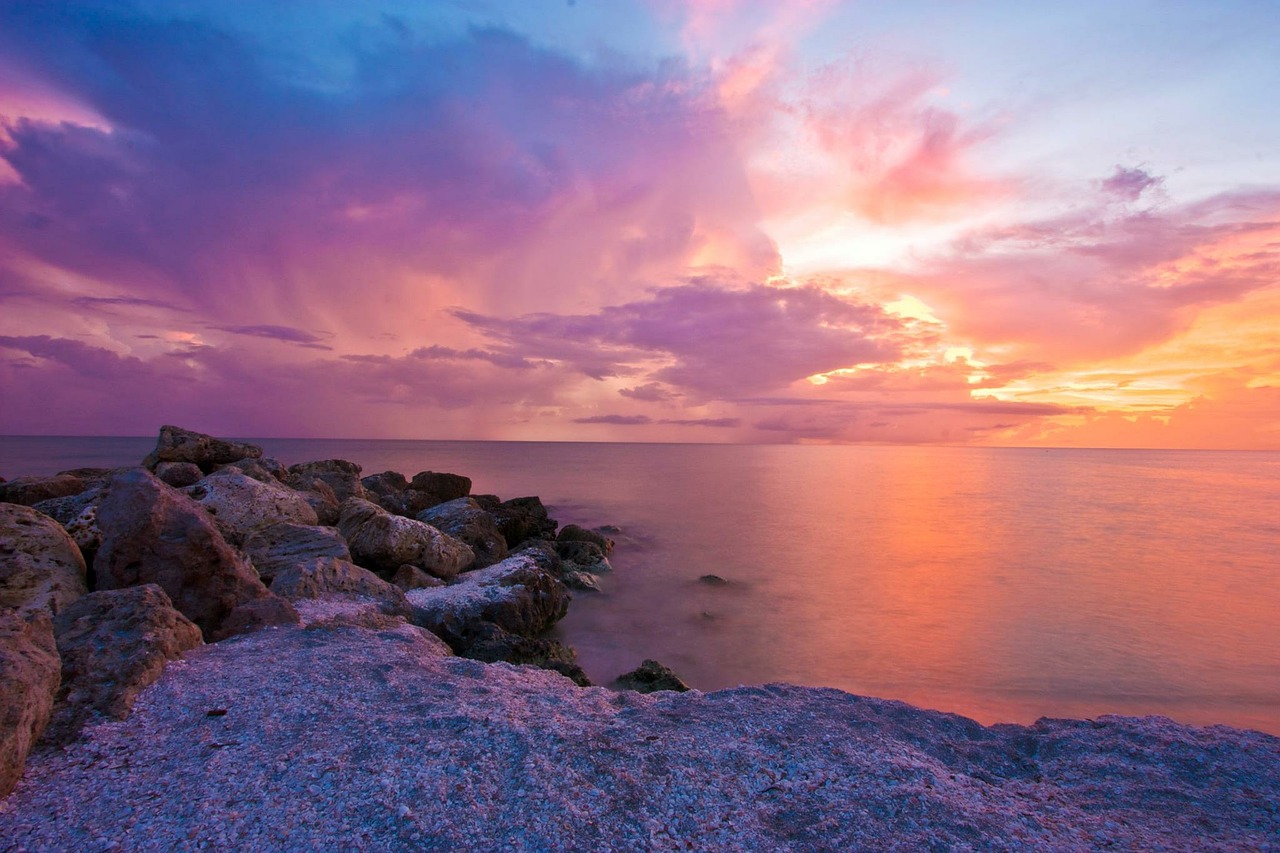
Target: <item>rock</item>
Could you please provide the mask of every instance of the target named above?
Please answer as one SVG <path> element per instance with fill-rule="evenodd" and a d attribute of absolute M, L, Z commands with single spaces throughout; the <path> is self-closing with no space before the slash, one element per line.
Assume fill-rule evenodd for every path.
<path fill-rule="evenodd" d="M 554 541 L 539 539 L 530 539 L 523 542 L 519 547 L 512 550 L 511 555 L 521 554 L 531 558 L 542 568 L 556 577 L 560 577 L 563 573 L 563 562 L 559 556 Z"/>
<path fill-rule="evenodd" d="M 407 489 L 409 485 L 408 480 L 400 473 L 393 471 L 386 471 L 381 473 L 367 476 L 361 479 L 361 483 L 372 498 L 380 498 L 385 496 L 396 495 Z"/>
<path fill-rule="evenodd" d="M 296 605 L 303 621 L 304 630 L 308 632 L 359 629 L 381 632 L 383 639 L 389 639 L 398 644 L 409 644 L 416 658 L 452 657 L 454 653 L 445 642 L 425 629 L 407 623 L 403 617 L 389 615 L 383 612 L 374 600 L 359 598 L 331 598 L 322 599 L 300 599 Z"/>
<path fill-rule="evenodd" d="M 599 578 L 593 573 L 581 571 L 568 571 L 561 574 L 561 579 L 569 588 L 577 590 L 595 592 L 602 592 L 599 582 Z"/>
<path fill-rule="evenodd" d="M 244 549 L 259 576 L 269 585 L 281 571 L 320 558 L 333 558 L 349 561 L 351 556 L 347 543 L 337 529 L 330 527 L 283 522 L 273 524 L 256 530 L 246 538 Z"/>
<path fill-rule="evenodd" d="M 76 495 L 84 491 L 88 486 L 81 478 L 70 474 L 59 474 L 51 477 L 23 476 L 0 484 L 0 502 L 30 506 L 42 501 Z"/>
<path fill-rule="evenodd" d="M 319 478 L 311 478 L 304 489 L 302 480 L 296 479 L 291 479 L 288 484 L 302 495 L 316 513 L 318 523 L 327 526 L 336 526 L 339 517 L 341 505 L 332 487 L 326 482 Z"/>
<path fill-rule="evenodd" d="M 586 542 L 594 544 L 599 547 L 606 557 L 613 551 L 614 541 L 595 531 L 584 528 L 574 524 L 568 524 L 561 529 L 557 537 L 557 542 Z"/>
<path fill-rule="evenodd" d="M 62 680 L 48 738 L 63 743 L 77 735 L 82 727 L 98 716 L 117 720 L 126 719 L 139 693 L 159 678 L 166 664 L 202 642 L 200 629 L 174 608 L 169 597 L 154 583 L 129 588 L 94 592 L 76 601 L 54 619 L 54 630 L 62 668 Z"/>
<path fill-rule="evenodd" d="M 414 611 L 410 621 L 435 633 L 456 649 L 468 647 L 472 638 L 489 622 L 520 636 L 532 637 L 544 632 L 565 615 L 572 595 L 564 585 L 539 565 L 534 557 L 524 554 L 510 557 L 493 566 L 464 574 L 453 584 L 441 588 L 413 590 L 405 593 Z"/>
<path fill-rule="evenodd" d="M 33 507 L 59 522 L 77 545 L 91 574 L 93 561 L 101 542 L 101 531 L 97 522 L 97 508 L 103 494 L 103 487 L 95 486 L 78 495 L 41 501 Z"/>
<path fill-rule="evenodd" d="M 161 481 L 175 488 L 183 488 L 193 485 L 203 478 L 204 474 L 197 464 L 190 462 L 158 462 L 153 472 Z"/>
<path fill-rule="evenodd" d="M 48 613 L 35 613 L 28 619 L 15 610 L 0 610 L 0 800 L 12 792 L 23 772 L 27 756 L 49 721 L 54 699 L 59 686 L 61 666 L 55 644 L 51 621 Z"/>
<path fill-rule="evenodd" d="M 79 547 L 57 521 L 28 506 L 0 502 L 0 608 L 15 608 L 25 613 L 42 612 L 56 614 L 88 592 L 86 581 L 86 567 Z"/>
<path fill-rule="evenodd" d="M 207 639 L 225 635 L 223 624 L 237 607 L 271 597 L 247 559 L 228 544 L 208 514 L 184 494 L 165 485 L 143 468 L 135 468 L 113 476 L 98 509 L 98 522 L 104 537 L 94 563 L 97 589 L 114 589 L 156 582 L 168 594 L 176 608 L 199 626 Z M 277 615 L 287 619 L 289 613 L 276 606 Z"/>
<path fill-rule="evenodd" d="M 391 582 L 402 591 L 408 591 L 413 589 L 439 587 L 446 585 L 443 580 L 430 576 L 416 566 L 402 565 L 396 571 Z"/>
<path fill-rule="evenodd" d="M 417 520 L 427 523 L 470 546 L 475 555 L 475 568 L 483 568 L 501 561 L 508 555 L 507 543 L 497 529 L 491 514 L 482 509 L 476 501 L 468 497 L 462 497 L 425 509 L 416 516 Z"/>
<path fill-rule="evenodd" d="M 285 483 L 288 478 L 288 469 L 276 459 L 263 457 L 265 458 L 247 458 L 220 466 L 215 470 L 222 470 L 233 468 L 254 479 L 268 484 Z"/>
<path fill-rule="evenodd" d="M 334 459 L 302 463 L 288 467 L 288 484 L 294 488 L 303 491 L 314 489 L 313 481 L 317 479 L 323 482 L 331 488 L 339 505 L 352 497 L 367 499 L 368 494 L 360 480 L 361 466 L 345 460 Z"/>
<path fill-rule="evenodd" d="M 469 477 L 454 474 L 425 471 L 415 475 L 409 485 L 409 489 L 420 493 L 422 506 L 418 507 L 418 511 L 469 495 L 472 483 Z"/>
<path fill-rule="evenodd" d="M 152 471 L 162 462 L 183 462 L 194 463 L 206 474 L 211 473 L 216 466 L 233 462 L 246 458 L 260 458 L 263 454 L 262 448 L 254 445 L 224 440 L 205 434 L 170 425 L 164 425 L 160 429 L 156 447 L 141 464 Z"/>
<path fill-rule="evenodd" d="M 217 519 L 219 528 L 231 543 L 241 545 L 248 536 L 261 527 L 284 522 L 310 526 L 318 524 L 316 513 L 302 495 L 280 483 L 259 481 L 234 468 L 223 468 L 182 491 Z"/>
<path fill-rule="evenodd" d="M 348 543 L 355 562 L 376 571 L 395 572 L 402 564 L 414 565 L 437 577 L 450 579 L 474 562 L 474 554 L 467 545 L 423 522 L 391 514 L 376 504 L 357 498 L 352 498 L 343 503 L 338 528 Z"/>
<path fill-rule="evenodd" d="M 571 540 L 561 541 L 557 540 L 554 547 L 557 554 L 564 564 L 563 572 L 576 571 L 596 574 L 612 572 L 612 568 L 602 548 L 594 542 L 579 540 Z"/>
<path fill-rule="evenodd" d="M 503 536 L 510 549 L 514 549 L 528 539 L 554 539 L 558 522 L 550 518 L 545 507 L 538 497 L 521 497 L 502 502 L 492 495 L 475 496 L 477 503 L 492 515 L 499 533 Z"/>
<path fill-rule="evenodd" d="M 116 472 L 124 469 L 118 468 L 84 467 L 58 471 L 58 476 L 70 476 L 78 478 L 88 487 L 101 487 Z"/>
<path fill-rule="evenodd" d="M 294 607 L 284 599 L 268 592 L 265 596 L 248 600 L 236 606 L 209 636 L 210 641 L 215 642 L 232 636 L 250 633 L 267 628 L 294 625 L 300 623 L 300 616 Z"/>
<path fill-rule="evenodd" d="M 385 613 L 405 616 L 411 612 L 404 593 L 401 589 L 381 579 L 372 573 L 346 560 L 329 557 L 320 558 L 282 570 L 273 581 L 272 592 L 290 601 L 340 594 L 365 597 L 376 600 Z"/>
<path fill-rule="evenodd" d="M 485 623 L 473 637 L 469 638 L 470 645 L 461 654 L 465 657 L 489 663 L 501 661 L 519 665 L 529 665 L 558 672 L 583 687 L 592 686 L 589 678 L 577 662 L 576 651 L 556 640 L 515 635 L 491 623 Z"/>
<path fill-rule="evenodd" d="M 729 584 L 728 580 L 718 575 L 712 574 L 704 574 L 698 578 L 700 583 L 712 586 L 725 586 Z"/>
<path fill-rule="evenodd" d="M 663 691 L 685 692 L 690 689 L 676 673 L 664 665 L 651 659 L 645 659 L 637 669 L 619 676 L 616 680 L 618 686 L 623 689 L 644 693 Z"/>

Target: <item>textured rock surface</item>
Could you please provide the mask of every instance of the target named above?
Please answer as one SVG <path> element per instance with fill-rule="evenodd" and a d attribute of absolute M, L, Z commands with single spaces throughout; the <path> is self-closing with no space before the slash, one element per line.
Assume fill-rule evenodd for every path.
<path fill-rule="evenodd" d="M 468 546 L 425 523 L 391 514 L 376 504 L 355 497 L 344 502 L 337 527 L 347 541 L 355 562 L 369 569 L 391 573 L 403 565 L 416 566 L 437 577 L 449 579 L 474 563 L 474 555 Z"/>
<path fill-rule="evenodd" d="M 611 553 L 615 544 L 613 540 L 596 531 L 587 529 L 575 524 L 567 524 L 559 532 L 557 536 L 557 542 L 563 543 L 572 542 L 583 542 L 592 543 L 598 547 L 606 557 Z"/>
<path fill-rule="evenodd" d="M 647 658 L 635 670 L 621 675 L 616 679 L 618 686 L 623 689 L 646 693 L 661 691 L 685 692 L 691 689 L 673 670 L 657 661 Z"/>
<path fill-rule="evenodd" d="M 305 490 L 313 489 L 313 480 L 319 480 L 330 488 L 339 504 L 352 497 L 367 499 L 368 494 L 360 480 L 361 467 L 357 464 L 344 460 L 334 459 L 302 463 L 290 466 L 288 470 L 288 484 L 296 489 Z"/>
<path fill-rule="evenodd" d="M 492 516 L 470 497 L 461 497 L 426 509 L 417 514 L 416 518 L 467 544 L 475 555 L 475 568 L 483 568 L 499 562 L 508 555 L 507 543 L 498 531 Z"/>
<path fill-rule="evenodd" d="M 0 502 L 0 608 L 17 608 L 27 612 L 44 611 L 55 614 L 86 593 L 86 567 L 79 547 L 57 521 L 28 506 Z"/>
<path fill-rule="evenodd" d="M 475 496 L 476 501 L 493 516 L 497 528 L 504 538 L 510 549 L 514 550 L 523 542 L 530 539 L 554 539 L 558 522 L 550 518 L 546 508 L 536 496 L 516 498 L 503 502 L 491 495 Z"/>
<path fill-rule="evenodd" d="M 207 637 L 213 643 L 232 636 L 254 632 L 266 628 L 295 625 L 300 621 L 299 615 L 290 602 L 276 595 L 269 593 L 260 597 L 252 598 L 237 605 Z"/>
<path fill-rule="evenodd" d="M 66 473 L 48 477 L 38 477 L 34 476 L 18 477 L 8 482 L 0 483 L 0 502 L 17 504 L 30 506 L 42 501 L 76 495 L 85 490 L 88 486 L 80 477 Z"/>
<path fill-rule="evenodd" d="M 155 466 L 153 472 L 158 479 L 175 488 L 183 488 L 193 485 L 202 479 L 204 475 L 199 466 L 191 462 L 158 462 Z"/>
<path fill-rule="evenodd" d="M 403 591 L 408 591 L 413 589 L 437 587 L 445 585 L 445 581 L 431 576 L 415 566 L 401 565 L 392 576 L 391 582 Z"/>
<path fill-rule="evenodd" d="M 188 462 L 198 465 L 204 473 L 211 473 L 216 466 L 233 462 L 246 458 L 260 458 L 263 454 L 262 448 L 249 444 L 230 441 L 171 425 L 163 425 L 160 430 L 156 447 L 143 462 L 143 467 L 154 470 L 160 462 Z"/>
<path fill-rule="evenodd" d="M 257 529 L 273 524 L 284 522 L 303 525 L 317 525 L 317 513 L 300 493 L 278 482 L 262 482 L 234 468 L 225 468 L 209 475 L 183 491 L 215 518 L 219 528 L 233 544 L 239 545 Z"/>
<path fill-rule="evenodd" d="M 76 737 L 84 723 L 101 718 L 125 719 L 139 693 L 159 677 L 167 662 L 202 643 L 200 628 L 176 610 L 162 589 L 153 583 L 125 589 L 94 592 L 80 599 L 58 615 L 54 621 L 55 638 L 62 663 L 62 681 L 48 737 L 60 742 Z"/>
<path fill-rule="evenodd" d="M 274 578 L 272 592 L 290 601 L 323 597 L 336 594 L 344 594 L 364 597 L 377 601 L 385 613 L 408 616 L 410 609 L 403 591 L 372 573 L 346 560 L 331 558 L 319 558 L 283 570 Z"/>
<path fill-rule="evenodd" d="M 583 572 L 596 574 L 612 572 L 612 567 L 603 549 L 593 542 L 577 540 L 558 541 L 554 547 L 563 564 L 563 572 Z"/>
<path fill-rule="evenodd" d="M 325 481 L 317 477 L 289 477 L 288 484 L 300 493 L 316 513 L 318 524 L 329 526 L 336 525 L 340 514 L 340 503 L 332 487 Z"/>
<path fill-rule="evenodd" d="M 277 523 L 257 530 L 246 538 L 244 548 L 259 576 L 269 583 L 282 570 L 320 558 L 330 557 L 350 561 L 351 555 L 346 541 L 336 528 L 288 523 Z"/>
<path fill-rule="evenodd" d="M 282 463 L 273 458 L 264 457 L 243 459 L 221 466 L 217 470 L 235 469 L 248 476 L 265 483 L 273 484 L 286 482 L 288 478 L 288 470 Z"/>
<path fill-rule="evenodd" d="M 87 566 L 91 568 L 93 559 L 101 543 L 101 531 L 97 522 L 97 507 L 101 499 L 103 491 L 102 486 L 95 486 L 78 495 L 41 501 L 33 507 L 58 521 L 79 547 Z"/>
<path fill-rule="evenodd" d="M 162 483 L 147 471 L 138 467 L 112 477 L 97 512 L 104 539 L 94 561 L 97 589 L 113 589 L 155 582 L 170 596 L 176 608 L 200 627 L 207 638 L 212 639 L 232 611 L 243 604 L 270 595 L 247 560 L 227 543 L 208 515 L 188 497 Z"/>
<path fill-rule="evenodd" d="M 413 608 L 411 621 L 435 633 L 456 649 L 466 648 L 473 637 L 490 623 L 514 634 L 531 637 L 544 632 L 565 615 L 571 596 L 567 588 L 543 568 L 530 555 L 516 555 L 493 566 L 462 575 L 455 584 L 439 588 L 412 590 L 406 594 Z"/>
<path fill-rule="evenodd" d="M 1280 739 L 1254 732 L 1181 726 L 1159 718 L 1114 718 L 985 728 L 962 718 L 830 690 L 773 685 L 716 692 L 638 694 L 579 687 L 553 672 L 433 655 L 407 629 L 379 630 L 272 630 L 192 650 L 140 696 L 129 720 L 98 725 L 65 751 L 39 751 L 30 759 L 25 780 L 0 808 L 0 837 L 16 850 L 185 849 L 291 850 L 330 849 L 338 838 L 348 850 L 581 850 L 1274 850 L 1280 831 Z"/>
<path fill-rule="evenodd" d="M 583 687 L 591 686 L 590 679 L 578 663 L 576 653 L 572 648 L 556 640 L 539 637 L 527 637 L 513 634 L 491 623 L 486 623 L 468 639 L 468 645 L 458 653 L 464 657 L 489 663 L 504 662 L 520 665 L 528 665 L 557 672 Z"/>
<path fill-rule="evenodd" d="M 15 610 L 0 610 L 0 798 L 7 796 L 21 776 L 30 750 L 47 725 L 60 679 L 60 665 L 49 615 L 42 613 L 33 614 L 29 619 Z M 6 832 L 0 828 L 0 838 L 9 838 Z"/>
<path fill-rule="evenodd" d="M 470 477 L 449 473 L 425 471 L 415 475 L 409 485 L 409 489 L 420 493 L 423 503 L 419 510 L 469 495 L 472 484 Z"/>

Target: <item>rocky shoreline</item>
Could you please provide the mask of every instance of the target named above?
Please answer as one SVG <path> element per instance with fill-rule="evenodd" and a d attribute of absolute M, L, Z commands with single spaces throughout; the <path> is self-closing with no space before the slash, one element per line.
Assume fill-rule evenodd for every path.
<path fill-rule="evenodd" d="M 167 426 L 141 467 L 113 470 L 83 469 L 0 484 L 0 849 L 300 849 L 338 845 L 355 849 L 700 849 L 1019 848 L 1280 849 L 1280 738 L 1222 727 L 1198 729 L 1155 718 L 983 727 L 962 718 L 832 691 L 778 685 L 701 694 L 654 660 L 619 678 L 621 692 L 591 686 L 570 648 L 544 635 L 566 612 L 575 589 L 590 595 L 614 545 L 607 532 L 557 524 L 537 497 L 472 496 L 470 479 L 453 473 L 373 474 L 341 459 L 282 466 L 259 448 Z M 186 778 L 201 793 L 177 805 L 163 793 L 173 777 Z"/>

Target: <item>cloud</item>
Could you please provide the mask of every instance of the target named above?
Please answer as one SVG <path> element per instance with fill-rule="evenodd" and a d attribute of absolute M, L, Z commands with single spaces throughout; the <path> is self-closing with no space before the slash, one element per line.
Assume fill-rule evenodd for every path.
<path fill-rule="evenodd" d="M 742 418 L 730 417 L 722 417 L 719 418 L 664 419 L 657 422 L 669 425 L 717 428 L 731 428 L 741 426 Z"/>
<path fill-rule="evenodd" d="M 677 395 L 655 382 L 651 382 L 640 386 L 622 388 L 617 392 L 622 396 L 640 401 L 655 402 L 660 402 L 674 399 Z"/>
<path fill-rule="evenodd" d="M 1154 176 L 1140 168 L 1127 168 L 1117 165 L 1114 173 L 1109 177 L 1101 182 L 1101 186 L 1104 191 L 1125 201 L 1137 201 L 1144 192 L 1163 183 L 1163 178 Z"/>
<path fill-rule="evenodd" d="M 214 328 L 234 334 L 265 338 L 290 343 L 316 345 L 326 338 L 293 327 L 267 324 L 242 326 L 215 326 Z M 327 346 L 323 349 L 333 349 Z"/>
<path fill-rule="evenodd" d="M 640 426 L 652 424 L 653 419 L 645 415 L 628 415 L 611 414 L 607 415 L 592 416 L 573 419 L 573 423 L 582 424 L 601 424 L 621 426 Z"/>

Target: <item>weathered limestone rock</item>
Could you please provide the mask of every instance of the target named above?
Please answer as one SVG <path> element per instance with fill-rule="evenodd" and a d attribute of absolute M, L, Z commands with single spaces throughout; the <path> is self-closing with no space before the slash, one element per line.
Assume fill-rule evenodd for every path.
<path fill-rule="evenodd" d="M 84 491 L 89 486 L 81 477 L 63 473 L 51 477 L 23 476 L 0 484 L 0 502 L 31 506 L 42 501 L 75 495 Z"/>
<path fill-rule="evenodd" d="M 26 613 L 44 611 L 54 615 L 87 592 L 85 564 L 79 548 L 57 521 L 28 506 L 0 502 L 0 608 L 15 608 Z"/>
<path fill-rule="evenodd" d="M 405 594 L 413 608 L 411 621 L 435 633 L 456 649 L 466 649 L 488 622 L 514 634 L 530 638 L 544 632 L 565 615 L 572 595 L 563 584 L 538 565 L 536 559 L 529 555 L 515 555 L 491 567 L 463 574 L 456 583 L 440 588 L 413 590 Z"/>
<path fill-rule="evenodd" d="M 598 546 L 604 555 L 608 556 L 612 551 L 615 544 L 613 540 L 596 531 L 584 528 L 575 524 L 566 524 L 560 531 L 556 538 L 558 543 L 579 542 L 587 542 Z"/>
<path fill-rule="evenodd" d="M 260 458 L 263 454 L 262 448 L 251 444 L 228 441 L 172 425 L 163 425 L 160 430 L 156 447 L 141 464 L 152 471 L 162 462 L 187 462 L 197 464 L 204 473 L 211 473 L 216 466 L 233 462 L 246 458 Z"/>
<path fill-rule="evenodd" d="M 98 589 L 114 589 L 156 582 L 168 594 L 176 608 L 199 626 L 207 639 L 222 635 L 223 622 L 240 606 L 271 597 L 247 559 L 229 545 L 206 512 L 185 495 L 160 482 L 149 472 L 138 467 L 112 477 L 98 510 L 98 521 L 104 536 L 94 564 Z M 287 620 L 289 611 L 275 605 L 275 616 Z M 257 613 L 268 619 L 271 613 Z"/>
<path fill-rule="evenodd" d="M 347 543 L 338 530 L 331 527 L 297 524 L 285 522 L 273 524 L 256 530 L 246 538 L 244 548 L 259 576 L 270 585 L 275 577 L 283 570 L 320 558 L 333 558 L 349 561 L 351 556 Z"/>
<path fill-rule="evenodd" d="M 471 497 L 461 497 L 423 510 L 416 518 L 467 544 L 475 554 L 475 568 L 483 568 L 501 561 L 508 555 L 507 543 L 498 530 L 491 514 L 486 511 Z"/>
<path fill-rule="evenodd" d="M 330 557 L 316 559 L 281 570 L 272 583 L 272 592 L 290 601 L 338 595 L 360 596 L 376 600 L 384 613 L 407 616 L 410 610 L 404 591 L 349 561 Z"/>
<path fill-rule="evenodd" d="M 530 539 L 554 539 L 558 523 L 549 517 L 547 510 L 538 497 L 521 497 L 502 502 L 492 495 L 473 496 L 480 506 L 492 515 L 498 530 L 508 544 L 509 549 L 514 550 L 523 542 Z"/>
<path fill-rule="evenodd" d="M 204 474 L 197 464 L 189 462 L 158 462 L 153 472 L 161 481 L 175 488 L 184 488 L 194 484 L 203 478 Z"/>
<path fill-rule="evenodd" d="M 99 717 L 119 720 L 127 717 L 139 693 L 160 677 L 166 664 L 202 642 L 200 629 L 174 608 L 169 596 L 155 583 L 125 589 L 98 591 L 79 599 L 54 619 L 54 631 L 62 665 L 62 682 L 48 737 L 59 743 L 74 738 L 85 724 Z"/>
<path fill-rule="evenodd" d="M 408 488 L 421 494 L 419 512 L 423 509 L 469 495 L 472 483 L 470 478 L 456 474 L 426 471 L 415 474 Z"/>
<path fill-rule="evenodd" d="M 95 486 L 78 495 L 41 501 L 33 507 L 60 523 L 79 548 L 87 567 L 92 567 L 94 557 L 101 543 L 101 531 L 97 523 L 97 507 L 103 495 L 103 487 Z"/>
<path fill-rule="evenodd" d="M 377 505 L 359 498 L 352 498 L 344 502 L 338 526 L 348 543 L 355 562 L 376 571 L 393 572 L 405 564 L 416 566 L 435 576 L 447 579 L 455 576 L 474 562 L 474 555 L 469 546 L 425 523 L 391 514 Z"/>
<path fill-rule="evenodd" d="M 288 484 L 299 491 L 314 490 L 313 480 L 319 479 L 331 488 L 339 505 L 352 497 L 367 499 L 369 495 L 360 480 L 361 467 L 357 464 L 344 460 L 335 459 L 301 463 L 289 467 Z"/>
<path fill-rule="evenodd" d="M 542 638 L 520 636 L 509 632 L 491 623 L 485 623 L 469 641 L 469 646 L 459 654 L 465 657 L 490 663 L 502 661 L 514 664 L 529 665 L 558 672 L 583 687 L 592 686 L 589 678 L 577 662 L 576 651 L 558 641 Z"/>
<path fill-rule="evenodd" d="M 406 592 L 413 589 L 439 587 L 445 585 L 445 581 L 427 574 L 416 566 L 402 565 L 396 571 L 391 582 L 400 589 Z"/>
<path fill-rule="evenodd" d="M 327 526 L 335 526 L 340 515 L 341 505 L 332 487 L 325 481 L 317 477 L 308 478 L 290 478 L 287 484 L 299 492 L 317 514 L 317 520 L 319 524 Z"/>
<path fill-rule="evenodd" d="M 296 491 L 278 482 L 270 483 L 257 480 L 234 468 L 225 468 L 207 476 L 183 491 L 216 518 L 219 528 L 231 543 L 239 545 L 258 528 L 282 522 L 314 526 L 317 522 L 316 513 L 304 497 Z"/>
<path fill-rule="evenodd" d="M 690 689 L 677 674 L 668 667 L 652 659 L 645 659 L 637 669 L 619 676 L 616 683 L 623 689 L 632 690 L 642 693 L 650 693 L 660 691 L 669 691 L 684 692 Z"/>
<path fill-rule="evenodd" d="M 47 726 L 60 679 L 60 664 L 49 615 L 44 613 L 35 614 L 29 620 L 15 610 L 0 610 L 0 798 L 7 797 L 21 777 L 29 751 Z"/>
<path fill-rule="evenodd" d="M 564 564 L 564 572 L 585 572 L 594 574 L 607 573 L 613 569 L 601 547 L 593 542 L 582 540 L 557 541 L 554 548 Z"/>
<path fill-rule="evenodd" d="M 288 480 L 288 469 L 276 459 L 265 457 L 263 458 L 246 458 L 221 466 L 216 470 L 235 469 L 256 480 L 269 484 L 284 483 Z"/>
<path fill-rule="evenodd" d="M 300 616 L 291 603 L 280 597 L 269 592 L 261 597 L 250 599 L 236 606 L 226 617 L 219 626 L 208 635 L 209 641 L 214 642 L 233 636 L 250 633 L 267 628 L 299 624 Z"/>

